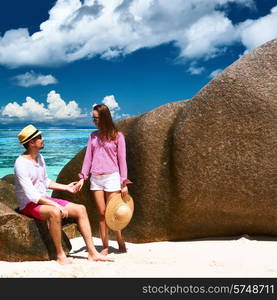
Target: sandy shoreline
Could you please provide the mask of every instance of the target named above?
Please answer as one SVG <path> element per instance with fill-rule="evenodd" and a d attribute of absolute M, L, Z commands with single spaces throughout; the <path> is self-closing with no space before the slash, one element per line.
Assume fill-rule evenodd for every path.
<path fill-rule="evenodd" d="M 254 239 L 247 236 L 243 236 L 230 239 L 205 240 L 174 242 L 160 242 L 140 244 L 127 243 L 128 253 L 116 253 L 117 243 L 114 241 L 110 241 L 110 247 L 113 252 L 108 255 L 114 259 L 114 262 L 90 262 L 86 261 L 87 253 L 82 237 L 71 239 L 72 247 L 70 254 L 74 261 L 73 265 L 60 265 L 54 261 L 14 262 L 10 262 L 0 261 L 0 278 L 48 278 L 52 277 L 67 278 L 99 278 L 152 277 L 163 278 L 161 277 L 204 278 L 243 277 L 247 278 L 256 277 L 277 277 L 277 241 L 273 239 Z M 101 243 L 99 238 L 94 238 L 94 243 L 99 250 Z"/>

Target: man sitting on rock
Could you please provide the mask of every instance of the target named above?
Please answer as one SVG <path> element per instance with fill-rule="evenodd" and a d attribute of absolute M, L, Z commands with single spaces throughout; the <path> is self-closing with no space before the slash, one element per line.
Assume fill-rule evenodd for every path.
<path fill-rule="evenodd" d="M 44 141 L 39 130 L 32 125 L 29 125 L 22 129 L 18 136 L 20 143 L 25 147 L 26 151 L 16 159 L 14 168 L 15 174 L 15 186 L 16 196 L 19 203 L 19 208 L 21 213 L 40 220 L 47 220 L 49 225 L 49 231 L 54 243 L 56 251 L 56 261 L 61 264 L 67 264 L 72 263 L 71 259 L 67 257 L 62 246 L 62 236 L 61 219 L 69 217 L 76 219 L 80 231 L 87 247 L 88 255 L 88 260 L 93 261 L 113 261 L 97 251 L 93 243 L 90 224 L 85 206 L 73 203 L 66 200 L 58 199 L 49 197 L 46 193 L 47 189 L 62 190 L 72 193 L 76 193 L 75 186 L 75 181 L 67 185 L 57 183 L 49 179 L 47 175 L 45 162 L 43 156 L 39 153 L 44 147 Z"/>

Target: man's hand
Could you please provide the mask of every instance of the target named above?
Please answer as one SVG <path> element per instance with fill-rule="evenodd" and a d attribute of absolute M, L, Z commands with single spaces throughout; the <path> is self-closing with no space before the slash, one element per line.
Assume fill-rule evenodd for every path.
<path fill-rule="evenodd" d="M 66 207 L 64 207 L 51 199 L 47 199 L 49 198 L 43 196 L 43 197 L 40 198 L 38 202 L 39 204 L 53 206 L 51 207 L 55 207 L 60 211 L 62 219 L 63 218 L 68 218 L 69 213 Z"/>
<path fill-rule="evenodd" d="M 68 218 L 68 210 L 66 209 L 67 208 L 59 205 L 58 207 L 61 213 L 62 218 Z"/>
<path fill-rule="evenodd" d="M 71 193 L 75 193 L 78 192 L 78 188 L 77 186 L 78 182 L 71 182 L 71 183 L 67 185 L 67 191 Z"/>

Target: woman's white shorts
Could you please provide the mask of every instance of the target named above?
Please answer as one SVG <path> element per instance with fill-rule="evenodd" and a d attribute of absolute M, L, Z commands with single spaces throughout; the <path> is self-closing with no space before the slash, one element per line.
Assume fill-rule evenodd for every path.
<path fill-rule="evenodd" d="M 120 178 L 120 174 L 117 172 L 111 174 L 107 174 L 99 175 L 91 174 L 90 181 L 90 190 L 103 190 L 109 192 L 120 191 L 121 189 Z"/>

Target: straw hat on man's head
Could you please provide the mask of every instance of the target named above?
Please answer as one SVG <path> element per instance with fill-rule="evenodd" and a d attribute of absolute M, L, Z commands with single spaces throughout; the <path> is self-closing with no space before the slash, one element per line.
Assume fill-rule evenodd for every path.
<path fill-rule="evenodd" d="M 41 131 L 40 131 L 34 126 L 30 124 L 22 129 L 18 135 L 18 138 L 20 142 L 22 145 L 28 142 L 32 139 L 41 134 Z"/>
<path fill-rule="evenodd" d="M 119 193 L 117 194 L 111 198 L 106 207 L 105 216 L 105 220 L 108 227 L 113 230 L 121 230 L 126 227 L 129 223 L 132 217 L 134 209 L 134 203 L 132 198 L 128 193 L 123 199 L 120 193 Z"/>

